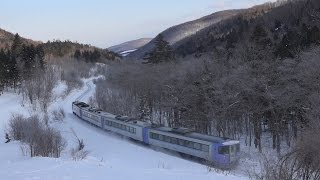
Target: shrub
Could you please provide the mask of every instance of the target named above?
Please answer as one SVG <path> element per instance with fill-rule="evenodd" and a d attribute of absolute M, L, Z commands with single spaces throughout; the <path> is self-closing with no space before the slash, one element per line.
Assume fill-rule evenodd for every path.
<path fill-rule="evenodd" d="M 57 111 L 57 109 L 52 112 L 53 120 L 56 121 L 63 121 L 63 120 L 65 117 L 65 111 L 61 108 L 60 107 Z"/>
<path fill-rule="evenodd" d="M 25 118 L 21 115 L 15 115 L 10 119 L 9 124 L 9 131 L 14 140 L 22 141 L 23 145 L 24 152 L 30 154 L 31 157 L 39 156 L 44 157 L 53 157 L 58 158 L 66 146 L 66 142 L 59 131 L 53 128 L 46 126 L 37 116 L 33 116 L 29 118 Z"/>
<path fill-rule="evenodd" d="M 77 142 L 78 142 L 76 147 L 71 149 L 71 155 L 74 161 L 77 161 L 85 159 L 89 153 L 89 151 L 84 149 L 85 147 L 85 145 L 83 139 L 80 139 L 77 135 L 73 129 L 71 129 L 73 134 L 77 140 Z"/>

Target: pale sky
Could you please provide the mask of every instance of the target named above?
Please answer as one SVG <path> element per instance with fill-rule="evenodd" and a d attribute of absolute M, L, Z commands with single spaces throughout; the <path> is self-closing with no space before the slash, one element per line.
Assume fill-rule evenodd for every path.
<path fill-rule="evenodd" d="M 35 40 L 46 41 L 55 39 L 77 41 L 77 42 L 89 44 L 104 48 L 127 41 L 147 37 L 153 37 L 169 27 L 188 21 L 193 20 L 220 10 L 245 8 L 275 0 L 0 0 L 0 28 L 15 33 L 19 33 L 21 36 Z"/>

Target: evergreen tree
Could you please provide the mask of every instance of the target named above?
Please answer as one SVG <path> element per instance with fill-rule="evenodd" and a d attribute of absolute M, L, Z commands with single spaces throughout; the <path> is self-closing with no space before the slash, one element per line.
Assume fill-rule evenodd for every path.
<path fill-rule="evenodd" d="M 36 58 L 35 62 L 36 68 L 44 69 L 45 67 L 45 63 L 44 61 L 45 57 L 45 53 L 43 47 L 44 46 L 39 45 L 41 46 L 37 46 L 35 49 Z"/>
<path fill-rule="evenodd" d="M 22 70 L 21 75 L 24 80 L 29 79 L 32 75 L 34 71 L 33 70 L 35 67 L 36 51 L 33 45 L 29 46 L 25 45 L 23 45 L 22 50 L 20 56 L 22 63 Z"/>
<path fill-rule="evenodd" d="M 80 59 L 81 57 L 81 53 L 79 49 L 77 49 L 74 54 L 74 58 L 76 59 Z"/>
<path fill-rule="evenodd" d="M 5 53 L 3 49 L 1 49 L 0 52 L 0 95 L 4 87 L 5 71 L 5 59 L 6 61 Z"/>
<path fill-rule="evenodd" d="M 164 40 L 164 38 L 162 34 L 160 34 L 156 37 L 155 42 L 155 47 L 153 51 L 152 52 L 145 55 L 144 59 L 148 61 L 148 63 L 150 63 L 157 64 L 157 63 L 173 61 L 174 59 L 174 54 L 172 49 L 169 43 L 168 42 Z"/>
<path fill-rule="evenodd" d="M 91 61 L 96 62 L 99 58 L 100 60 L 101 54 L 98 50 L 97 50 L 95 49 L 91 54 Z"/>
<path fill-rule="evenodd" d="M 20 36 L 18 35 L 20 34 L 15 34 L 15 35 L 12 46 L 11 47 L 12 55 L 16 57 L 18 57 L 20 54 L 22 50 L 23 44 Z"/>
<path fill-rule="evenodd" d="M 309 38 L 311 43 L 315 43 L 319 44 L 320 42 L 320 31 L 318 27 L 317 26 L 313 26 L 315 27 L 311 28 L 309 35 Z"/>
<path fill-rule="evenodd" d="M 8 72 L 10 79 L 11 85 L 12 85 L 15 90 L 16 88 L 16 87 L 20 79 L 20 73 L 19 75 L 18 65 L 16 59 L 17 58 L 12 55 L 11 55 L 9 59 L 8 68 Z"/>

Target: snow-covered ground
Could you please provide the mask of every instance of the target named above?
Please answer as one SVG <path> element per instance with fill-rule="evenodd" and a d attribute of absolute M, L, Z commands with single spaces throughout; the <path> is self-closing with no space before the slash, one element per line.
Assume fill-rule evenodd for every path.
<path fill-rule="evenodd" d="M 192 180 L 196 179 L 203 180 L 229 180 L 248 179 L 246 176 L 228 175 L 215 172 L 209 172 L 206 166 L 187 160 L 178 157 L 171 153 L 155 150 L 141 144 L 133 142 L 111 133 L 106 132 L 90 125 L 80 120 L 72 114 L 71 103 L 75 100 L 79 98 L 83 101 L 87 101 L 93 95 L 95 87 L 91 80 L 86 80 L 86 85 L 83 89 L 74 91 L 69 95 L 64 98 L 59 98 L 50 106 L 49 111 L 59 108 L 63 108 L 66 113 L 66 117 L 63 122 L 56 122 L 51 125 L 60 129 L 69 144 L 60 159 L 36 157 L 38 158 L 30 158 L 22 155 L 19 142 L 4 143 L 4 137 L 0 143 L 0 179 L 6 180 L 35 179 L 61 180 L 65 179 L 88 180 L 126 180 L 130 179 L 135 180 Z M 29 116 L 31 113 L 28 108 L 20 106 L 21 97 L 13 93 L 6 93 L 0 96 L 0 133 L 4 135 L 6 129 L 6 125 L 12 113 L 22 113 Z M 79 138 L 84 139 L 86 149 L 90 151 L 89 155 L 85 160 L 79 161 L 73 161 L 70 154 L 70 149 L 75 146 L 76 140 L 71 129 L 75 131 Z M 63 93 L 62 89 L 66 86 L 61 84 L 55 90 L 56 94 Z"/>

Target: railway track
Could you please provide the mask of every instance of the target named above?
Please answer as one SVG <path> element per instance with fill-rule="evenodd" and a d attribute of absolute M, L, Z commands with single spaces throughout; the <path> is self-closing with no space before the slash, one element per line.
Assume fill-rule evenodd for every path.
<path fill-rule="evenodd" d="M 81 100 L 92 90 L 92 86 L 90 84 L 91 81 L 87 81 L 89 82 L 86 82 L 87 90 L 80 95 L 76 100 L 76 101 L 80 101 Z"/>

